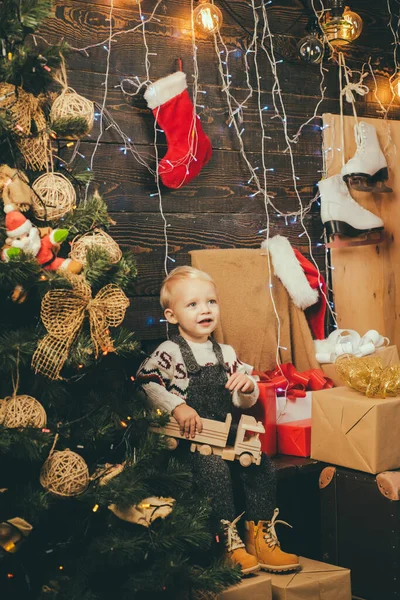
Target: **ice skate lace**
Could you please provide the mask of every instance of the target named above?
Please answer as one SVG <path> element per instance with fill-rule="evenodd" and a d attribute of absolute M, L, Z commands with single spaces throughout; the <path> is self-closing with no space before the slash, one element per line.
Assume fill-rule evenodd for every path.
<path fill-rule="evenodd" d="M 293 527 L 286 522 L 282 520 L 278 520 L 277 518 L 279 514 L 279 508 L 275 508 L 273 517 L 270 522 L 263 522 L 263 528 L 264 538 L 266 542 L 270 548 L 275 548 L 276 546 L 280 547 L 280 543 L 277 536 L 275 529 L 275 524 L 283 524 L 291 528 Z"/>
<path fill-rule="evenodd" d="M 226 538 L 225 540 L 226 546 L 229 552 L 233 551 L 237 549 L 245 546 L 239 535 L 236 525 L 239 520 L 243 516 L 244 512 L 238 516 L 234 521 L 230 522 L 227 520 L 221 520 Z"/>
<path fill-rule="evenodd" d="M 364 154 L 366 149 L 366 134 L 364 126 L 363 128 L 363 123 L 359 123 L 354 126 L 355 139 L 357 147 L 357 153 L 361 153 Z"/>

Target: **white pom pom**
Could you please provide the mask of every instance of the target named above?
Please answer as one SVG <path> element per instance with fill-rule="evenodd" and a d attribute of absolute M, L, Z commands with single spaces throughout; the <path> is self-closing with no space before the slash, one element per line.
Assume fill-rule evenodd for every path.
<path fill-rule="evenodd" d="M 16 208 L 13 204 L 5 204 L 4 207 L 4 213 L 8 214 L 9 213 L 17 209 Z"/>

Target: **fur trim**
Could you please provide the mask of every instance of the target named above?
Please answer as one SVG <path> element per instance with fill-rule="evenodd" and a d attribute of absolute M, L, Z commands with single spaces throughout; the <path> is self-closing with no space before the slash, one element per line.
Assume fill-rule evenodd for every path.
<path fill-rule="evenodd" d="M 261 247 L 268 250 L 270 254 L 275 275 L 280 279 L 296 306 L 303 310 L 315 304 L 319 298 L 319 291 L 312 289 L 300 264 L 299 263 L 288 239 L 279 235 L 277 235 L 262 242 Z"/>
<path fill-rule="evenodd" d="M 180 71 L 179 71 L 160 79 L 148 86 L 144 96 L 150 109 L 154 109 L 162 105 L 184 91 L 187 87 L 186 74 Z"/>
<path fill-rule="evenodd" d="M 9 203 L 7 204 L 5 204 L 3 208 L 5 214 L 9 214 L 7 213 L 14 211 L 12 210 L 16 210 L 16 208 L 13 204 Z"/>
<path fill-rule="evenodd" d="M 13 238 L 19 237 L 21 235 L 25 233 L 29 233 L 31 231 L 32 227 L 32 223 L 27 219 L 26 221 L 17 228 L 10 231 L 8 229 L 6 232 L 8 237 Z"/>

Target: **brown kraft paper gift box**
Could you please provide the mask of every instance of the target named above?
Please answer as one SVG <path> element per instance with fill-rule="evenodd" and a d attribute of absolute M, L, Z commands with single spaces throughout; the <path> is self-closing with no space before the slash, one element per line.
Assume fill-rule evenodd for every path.
<path fill-rule="evenodd" d="M 228 589 L 218 595 L 216 600 L 272 600 L 271 574 L 260 571 L 253 575 L 244 578 L 239 584 Z"/>
<path fill-rule="evenodd" d="M 376 398 L 368 398 L 360 393 L 347 387 L 339 387 L 313 393 L 311 444 L 311 457 L 314 459 L 374 474 L 389 470 L 400 468 L 400 397 L 382 399 Z"/>
<path fill-rule="evenodd" d="M 350 570 L 305 558 L 300 557 L 300 561 L 302 569 L 298 573 L 280 574 L 272 574 L 272 596 L 273 600 L 351 600 L 352 597 L 351 593 Z"/>
<path fill-rule="evenodd" d="M 369 356 L 373 357 L 380 358 L 383 367 L 394 365 L 400 363 L 397 347 L 395 345 L 391 345 L 386 347 L 377 349 L 375 353 Z M 345 385 L 344 381 L 340 377 L 336 371 L 335 363 L 327 363 L 325 364 L 321 364 L 321 368 L 326 376 L 330 378 L 333 382 L 335 387 L 339 387 Z"/>

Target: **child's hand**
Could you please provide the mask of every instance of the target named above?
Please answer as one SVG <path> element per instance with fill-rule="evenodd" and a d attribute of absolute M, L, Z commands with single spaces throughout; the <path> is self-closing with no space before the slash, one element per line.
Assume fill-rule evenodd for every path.
<path fill-rule="evenodd" d="M 225 387 L 232 392 L 252 393 L 254 390 L 254 383 L 250 377 L 243 373 L 236 372 L 229 377 Z"/>
<path fill-rule="evenodd" d="M 173 416 L 179 424 L 180 428 L 181 435 L 185 435 L 187 439 L 190 437 L 194 438 L 196 433 L 201 433 L 203 428 L 202 425 L 202 421 L 196 410 L 192 408 L 185 403 L 183 403 L 176 407 L 172 412 Z"/>

